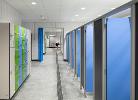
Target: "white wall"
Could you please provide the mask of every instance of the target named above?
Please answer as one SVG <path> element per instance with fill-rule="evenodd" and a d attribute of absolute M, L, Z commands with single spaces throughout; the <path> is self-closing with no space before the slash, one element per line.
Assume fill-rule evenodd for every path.
<path fill-rule="evenodd" d="M 50 28 L 48 27 L 53 28 L 64 28 L 64 41 L 65 39 L 66 33 L 74 29 L 74 28 L 78 28 L 77 27 L 82 25 L 85 23 L 81 22 L 55 22 L 57 23 L 49 22 L 23 22 L 22 25 L 27 28 L 31 30 L 32 30 L 32 48 L 33 46 L 32 51 L 32 57 L 34 60 L 38 59 L 38 29 L 39 27 L 46 28 Z M 64 59 L 66 59 L 66 48 L 64 48 Z M 66 42 L 64 44 L 66 47 Z"/>
<path fill-rule="evenodd" d="M 20 26 L 21 22 L 21 16 L 19 12 L 18 14 L 18 11 L 13 7 L 6 2 L 6 0 L 0 0 L 0 22 L 10 22 L 15 24 L 19 24 Z"/>

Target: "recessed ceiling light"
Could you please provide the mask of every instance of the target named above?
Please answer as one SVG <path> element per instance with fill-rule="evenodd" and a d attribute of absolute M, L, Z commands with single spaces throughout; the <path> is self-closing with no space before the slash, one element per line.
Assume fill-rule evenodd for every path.
<path fill-rule="evenodd" d="M 76 14 L 75 17 L 76 15 L 76 17 L 80 15 Z"/>
<path fill-rule="evenodd" d="M 85 10 L 87 8 L 82 7 L 81 10 Z"/>
<path fill-rule="evenodd" d="M 37 3 L 36 2 L 32 2 L 32 5 L 36 5 Z"/>
<path fill-rule="evenodd" d="M 116 8 L 111 8 L 113 10 Z"/>
<path fill-rule="evenodd" d="M 98 15 L 98 17 L 102 16 L 103 15 Z"/>

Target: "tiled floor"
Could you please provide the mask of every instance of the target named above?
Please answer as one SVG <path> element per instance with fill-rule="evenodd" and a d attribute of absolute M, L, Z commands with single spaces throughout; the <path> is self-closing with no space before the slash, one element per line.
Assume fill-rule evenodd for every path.
<path fill-rule="evenodd" d="M 53 49 L 46 49 L 48 50 L 43 62 L 42 63 L 34 62 L 32 64 L 31 75 L 27 81 L 18 93 L 14 100 L 57 100 L 57 84 L 56 63 L 56 58 L 55 53 L 57 52 Z"/>
<path fill-rule="evenodd" d="M 84 92 L 80 90 L 80 81 L 76 79 L 74 79 L 74 75 L 72 71 L 67 63 L 68 62 L 63 62 L 63 57 L 59 52 L 59 58 L 58 56 L 59 61 L 57 62 L 59 62 L 59 66 L 61 75 L 62 88 L 63 92 L 63 99 L 66 100 L 93 100 L 93 96 L 91 95 L 87 95 L 87 97 L 84 97 L 83 93 Z"/>
<path fill-rule="evenodd" d="M 32 63 L 31 74 L 30 76 L 26 82 L 18 93 L 17 96 L 15 96 L 14 100 L 58 100 L 57 93 L 57 75 L 56 70 L 57 72 L 56 57 L 56 49 L 47 49 L 47 53 L 44 58 L 44 60 L 42 63 L 36 62 L 34 62 Z M 78 80 L 74 80 L 73 77 L 73 72 L 68 72 L 69 65 L 65 62 L 63 61 L 63 57 L 61 54 L 59 57 L 59 62 L 61 74 L 62 87 L 63 91 L 63 100 L 93 100 L 92 98 L 94 97 L 90 96 L 87 96 L 87 98 L 84 97 L 83 94 L 80 89 L 80 85 Z"/>

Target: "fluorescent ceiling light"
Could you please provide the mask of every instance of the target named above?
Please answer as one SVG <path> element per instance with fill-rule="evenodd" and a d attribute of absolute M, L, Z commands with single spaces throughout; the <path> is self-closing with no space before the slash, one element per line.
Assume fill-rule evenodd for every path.
<path fill-rule="evenodd" d="M 37 3 L 36 2 L 32 2 L 32 5 L 36 5 Z"/>
<path fill-rule="evenodd" d="M 98 15 L 98 17 L 101 17 L 103 15 Z"/>
<path fill-rule="evenodd" d="M 76 15 L 76 17 L 80 15 L 76 14 L 75 17 Z"/>
<path fill-rule="evenodd" d="M 81 10 L 85 10 L 87 8 L 82 7 Z"/>
<path fill-rule="evenodd" d="M 56 37 L 56 35 L 48 35 L 51 37 Z"/>
<path fill-rule="evenodd" d="M 111 8 L 111 10 L 114 10 L 116 8 Z"/>

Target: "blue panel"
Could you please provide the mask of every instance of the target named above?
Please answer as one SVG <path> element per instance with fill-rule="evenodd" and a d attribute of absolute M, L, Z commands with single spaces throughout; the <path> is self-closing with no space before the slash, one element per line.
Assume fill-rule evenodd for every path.
<path fill-rule="evenodd" d="M 112 19 L 108 19 L 107 24 L 107 100 L 130 100 L 131 87 L 130 82 L 131 84 L 131 31 L 129 18 L 110 18 Z"/>
<path fill-rule="evenodd" d="M 70 62 L 70 66 L 72 63 L 72 34 L 70 32 L 69 39 L 69 46 L 70 56 L 69 54 Z"/>
<path fill-rule="evenodd" d="M 70 37 L 69 39 L 70 35 L 68 35 L 68 63 L 70 63 Z"/>
<path fill-rule="evenodd" d="M 66 42 L 67 50 L 67 58 L 69 64 L 70 62 L 70 53 L 69 44 L 70 46 L 69 41 L 69 33 L 67 36 L 67 44 Z"/>
<path fill-rule="evenodd" d="M 93 26 L 94 25 L 90 24 L 88 26 L 87 24 L 86 31 L 86 92 L 93 92 Z"/>
<path fill-rule="evenodd" d="M 67 62 L 69 60 L 68 57 L 68 51 L 69 53 L 68 48 L 68 35 L 66 35 L 66 52 Z"/>
<path fill-rule="evenodd" d="M 75 32 L 73 30 L 71 37 L 72 35 L 71 41 L 72 39 L 71 43 L 73 43 L 71 45 L 72 53 L 71 57 L 72 55 L 71 59 L 72 57 L 72 61 L 71 65 L 73 69 L 74 67 L 74 62 L 75 50 Z"/>
<path fill-rule="evenodd" d="M 77 72 L 77 76 L 80 77 L 80 67 L 81 53 L 81 30 L 79 29 L 77 30 L 76 39 L 76 60 Z"/>
<path fill-rule="evenodd" d="M 69 65 L 71 62 L 71 40 L 70 40 L 71 38 L 71 34 L 69 34 L 68 40 L 69 38 L 68 42 L 69 42 L 68 48 L 69 46 Z"/>
<path fill-rule="evenodd" d="M 22 83 L 22 29 L 23 28 L 19 27 L 19 56 L 20 54 L 19 61 L 19 87 Z"/>
<path fill-rule="evenodd" d="M 39 60 L 40 62 L 43 61 L 43 28 L 38 28 L 38 50 Z"/>

